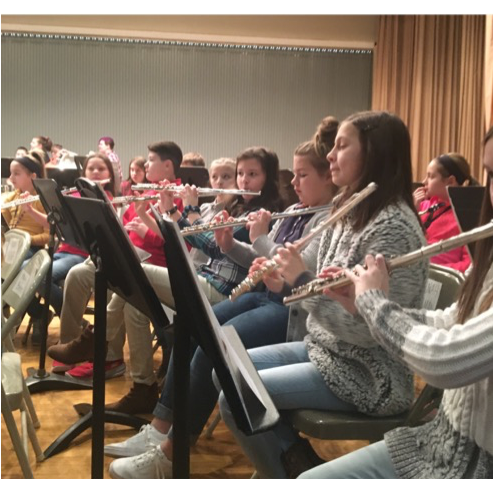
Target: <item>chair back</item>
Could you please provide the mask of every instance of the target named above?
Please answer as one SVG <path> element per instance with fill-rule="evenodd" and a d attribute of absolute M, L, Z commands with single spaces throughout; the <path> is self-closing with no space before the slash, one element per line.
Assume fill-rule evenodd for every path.
<path fill-rule="evenodd" d="M 465 280 L 464 274 L 454 269 L 435 264 L 430 264 L 429 278 L 435 282 L 441 284 L 438 298 L 435 309 L 445 309 L 457 301 L 461 287 Z"/>
<path fill-rule="evenodd" d="M 1 333 L 2 337 L 2 341 L 20 321 L 25 313 L 29 304 L 34 296 L 38 288 L 46 276 L 51 263 L 50 257 L 46 250 L 38 250 L 34 255 L 17 275 L 2 295 L 2 305 L 7 304 L 14 310 L 10 317 L 4 322 L 2 317 L 2 328 Z"/>
<path fill-rule="evenodd" d="M 28 232 L 17 229 L 11 229 L 5 233 L 5 240 L 2 247 L 3 251 L 3 256 L 1 266 L 2 283 L 1 288 L 3 293 L 7 289 L 10 284 L 17 274 L 31 245 L 31 238 Z"/>

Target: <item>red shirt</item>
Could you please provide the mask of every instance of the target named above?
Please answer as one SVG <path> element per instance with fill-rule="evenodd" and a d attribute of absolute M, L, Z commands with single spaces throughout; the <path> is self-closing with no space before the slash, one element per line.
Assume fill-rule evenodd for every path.
<path fill-rule="evenodd" d="M 166 260 L 163 247 L 164 245 L 164 240 L 150 229 L 149 228 L 144 238 L 142 238 L 135 232 L 129 231 L 128 234 L 133 244 L 138 247 L 149 253 L 151 256 L 147 261 L 152 264 L 165 267 L 167 266 Z M 124 225 L 139 215 L 135 211 L 134 203 L 132 203 L 123 215 L 123 223 Z M 179 212 L 183 212 L 183 204 L 181 198 L 175 198 L 174 202 L 178 207 Z M 151 190 L 146 191 L 145 195 L 156 195 L 158 191 Z M 180 185 L 182 180 L 178 179 L 176 181 L 172 181 L 173 184 Z"/>
<path fill-rule="evenodd" d="M 458 225 L 453 211 L 451 207 L 450 202 L 441 200 L 437 197 L 433 197 L 429 200 L 423 201 L 420 206 L 420 211 L 426 211 L 432 206 L 442 202 L 444 204 L 432 213 L 422 214 L 421 219 L 424 225 L 430 218 L 432 214 L 432 220 L 426 230 L 426 236 L 428 244 L 432 244 L 441 240 L 449 238 L 460 233 L 460 229 Z M 430 262 L 449 267 L 457 270 L 463 272 L 469 267 L 471 260 L 468 252 L 466 246 L 463 246 L 444 253 L 439 254 L 430 258 Z"/>

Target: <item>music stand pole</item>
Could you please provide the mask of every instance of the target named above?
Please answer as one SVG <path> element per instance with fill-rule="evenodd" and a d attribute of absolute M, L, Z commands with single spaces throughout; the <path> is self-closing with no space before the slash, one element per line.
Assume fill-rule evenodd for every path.
<path fill-rule="evenodd" d="M 94 341 L 94 353 L 93 394 L 92 425 L 92 446 L 91 479 L 103 479 L 103 475 L 104 459 L 103 461 L 104 441 L 105 403 L 105 372 L 106 346 L 106 299 L 107 283 L 104 273 L 102 260 L 98 252 L 95 276 L 95 308 Z"/>
<path fill-rule="evenodd" d="M 189 478 L 190 474 L 190 423 L 189 418 L 190 414 L 189 399 L 190 377 L 190 350 L 191 346 L 190 341 L 191 337 L 190 330 L 183 319 L 177 311 L 174 320 L 175 327 L 173 352 L 174 374 L 173 393 L 174 397 L 173 406 L 173 479 L 182 479 Z"/>

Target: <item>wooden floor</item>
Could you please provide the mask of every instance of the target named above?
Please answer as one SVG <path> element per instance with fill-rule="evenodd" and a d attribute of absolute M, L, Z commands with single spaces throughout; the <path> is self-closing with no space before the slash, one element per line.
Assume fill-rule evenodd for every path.
<path fill-rule="evenodd" d="M 202 436 L 191 450 L 191 478 L 234 479 L 249 478 L 253 472 L 253 467 L 237 445 L 225 424 L 221 421 L 210 440 Z M 50 391 L 33 394 L 33 401 L 42 426 L 36 431 L 43 451 L 61 434 L 80 418 L 72 407 L 76 403 L 92 401 L 92 390 L 86 391 Z M 40 463 L 36 463 L 32 448 L 30 454 L 31 464 L 35 478 L 52 479 L 86 479 L 91 477 L 91 434 L 90 429 L 77 438 L 67 450 Z M 2 418 L 1 437 L 1 479 L 22 478 L 22 473 L 11 444 L 9 436 Z M 365 445 L 365 442 L 334 442 L 330 441 L 320 442 L 314 441 L 313 444 L 319 455 L 325 459 L 332 459 Z M 39 347 L 34 347 L 29 340 L 25 347 L 21 342 L 26 327 L 23 323 L 16 337 L 15 344 L 22 357 L 23 366 L 25 370 L 30 367 L 39 368 Z M 129 390 L 131 381 L 128 370 L 124 376 L 106 381 L 106 402 L 117 400 Z M 135 431 L 123 426 L 107 424 L 105 428 L 105 443 L 121 441 L 133 435 Z M 59 321 L 56 317 L 51 324 L 49 329 L 48 346 L 58 341 Z M 108 467 L 113 458 L 105 457 L 105 478 L 109 478 Z M 155 370 L 159 366 L 161 355 L 159 350 L 155 355 Z M 51 366 L 51 359 L 46 357 L 46 368 L 49 372 Z M 125 359 L 128 364 L 128 349 L 126 345 L 125 352 Z M 16 420 L 20 417 L 15 412 Z"/>

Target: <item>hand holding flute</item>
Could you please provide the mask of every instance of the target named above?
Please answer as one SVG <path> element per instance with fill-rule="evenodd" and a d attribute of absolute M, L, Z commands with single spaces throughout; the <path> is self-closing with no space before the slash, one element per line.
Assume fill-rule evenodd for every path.
<path fill-rule="evenodd" d="M 350 313 L 354 315 L 357 311 L 355 304 L 355 299 L 361 294 L 368 290 L 373 289 L 382 290 L 388 298 L 389 291 L 389 274 L 384 256 L 378 253 L 375 257 L 371 255 L 366 255 L 365 260 L 365 266 L 358 264 L 352 269 L 347 269 L 343 270 L 339 268 L 331 267 L 325 269 L 321 272 L 320 277 L 330 279 L 344 276 L 353 283 L 351 284 L 334 289 L 327 288 L 323 290 L 323 294 L 332 299 L 338 302 Z"/>

